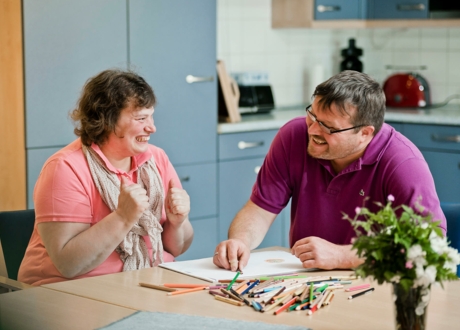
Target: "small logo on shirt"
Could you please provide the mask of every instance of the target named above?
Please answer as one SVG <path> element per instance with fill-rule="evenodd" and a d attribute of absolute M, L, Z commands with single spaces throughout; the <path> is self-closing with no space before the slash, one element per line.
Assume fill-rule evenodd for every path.
<path fill-rule="evenodd" d="M 361 195 L 359 196 L 364 196 L 365 194 L 364 190 L 362 188 L 359 193 Z"/>

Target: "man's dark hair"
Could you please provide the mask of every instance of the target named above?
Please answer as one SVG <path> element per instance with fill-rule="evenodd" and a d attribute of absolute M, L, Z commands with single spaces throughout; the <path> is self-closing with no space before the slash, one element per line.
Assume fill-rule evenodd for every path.
<path fill-rule="evenodd" d="M 335 104 L 338 109 L 343 115 L 350 114 L 347 110 L 348 106 L 356 107 L 356 114 L 350 118 L 353 126 L 364 125 L 370 125 L 375 127 L 374 135 L 378 133 L 384 123 L 385 103 L 386 99 L 382 88 L 379 83 L 366 74 L 350 70 L 346 70 L 330 78 L 317 86 L 313 94 L 314 97 L 320 97 L 319 105 L 322 111 L 329 111 L 332 104 Z M 355 131 L 359 131 L 359 127 Z"/>

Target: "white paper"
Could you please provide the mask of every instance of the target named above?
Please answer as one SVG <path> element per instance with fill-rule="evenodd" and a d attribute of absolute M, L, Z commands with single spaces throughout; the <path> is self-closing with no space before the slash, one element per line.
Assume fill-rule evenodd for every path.
<path fill-rule="evenodd" d="M 248 264 L 244 269 L 239 278 L 254 278 L 262 276 L 266 276 L 287 274 L 310 271 L 303 267 L 299 259 L 290 253 L 285 251 L 272 251 L 252 252 Z M 234 278 L 235 272 L 219 268 L 213 262 L 213 258 L 200 259 L 184 261 L 164 263 L 158 266 L 165 268 L 208 281 L 212 282 L 216 282 L 220 280 L 230 280 Z"/>

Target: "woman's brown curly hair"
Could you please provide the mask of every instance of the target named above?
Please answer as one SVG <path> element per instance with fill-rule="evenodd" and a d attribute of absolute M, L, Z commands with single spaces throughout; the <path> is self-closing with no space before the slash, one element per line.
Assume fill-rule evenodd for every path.
<path fill-rule="evenodd" d="M 133 72 L 115 69 L 113 70 L 106 70 L 87 80 L 83 88 L 82 94 L 78 102 L 77 108 L 72 111 L 71 117 L 77 125 L 74 131 L 76 135 L 80 137 L 83 144 L 89 147 L 93 142 L 99 145 L 103 144 L 107 139 L 110 133 L 115 131 L 115 127 L 122 110 L 131 105 L 137 108 L 149 108 L 155 105 L 156 99 L 153 90 L 143 78 Z"/>

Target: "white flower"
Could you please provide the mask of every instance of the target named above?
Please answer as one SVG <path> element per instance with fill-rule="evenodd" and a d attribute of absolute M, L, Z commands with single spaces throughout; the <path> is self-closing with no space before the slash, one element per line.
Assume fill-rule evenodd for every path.
<path fill-rule="evenodd" d="M 355 209 L 355 213 L 358 214 L 360 214 L 361 210 L 361 208 L 360 207 L 356 207 Z"/>
<path fill-rule="evenodd" d="M 425 274 L 428 278 L 430 282 L 430 283 L 434 283 L 436 278 L 437 271 L 436 266 L 432 265 L 429 265 L 425 270 Z"/>
<path fill-rule="evenodd" d="M 395 198 L 391 193 L 390 196 L 389 194 L 387 198 L 388 200 L 388 201 L 392 202 L 396 199 Z"/>
<path fill-rule="evenodd" d="M 444 253 L 448 247 L 447 240 L 447 238 L 438 236 L 434 231 L 432 231 L 429 236 L 430 242 L 431 247 L 435 253 L 440 254 Z"/>
<path fill-rule="evenodd" d="M 416 274 L 417 278 L 414 281 L 414 287 L 416 287 L 421 286 L 426 288 L 430 286 L 431 284 L 435 282 L 437 271 L 435 266 L 434 265 L 430 265 L 425 269 L 422 268 L 424 267 L 417 267 L 416 270 Z"/>
<path fill-rule="evenodd" d="M 452 262 L 446 261 L 443 267 L 444 268 L 449 270 L 450 272 L 455 273 L 457 272 L 457 264 L 456 264 Z"/>
<path fill-rule="evenodd" d="M 423 229 L 427 229 L 428 227 L 428 223 L 427 222 L 423 222 L 420 227 Z"/>
<path fill-rule="evenodd" d="M 423 255 L 423 251 L 421 246 L 418 244 L 416 244 L 409 248 L 408 251 L 407 255 L 408 259 L 413 260 L 414 260 L 418 257 Z"/>
<path fill-rule="evenodd" d="M 460 264 L 460 254 L 459 254 L 457 249 L 450 247 L 448 247 L 446 251 L 447 252 L 447 256 L 450 261 L 456 265 Z"/>

